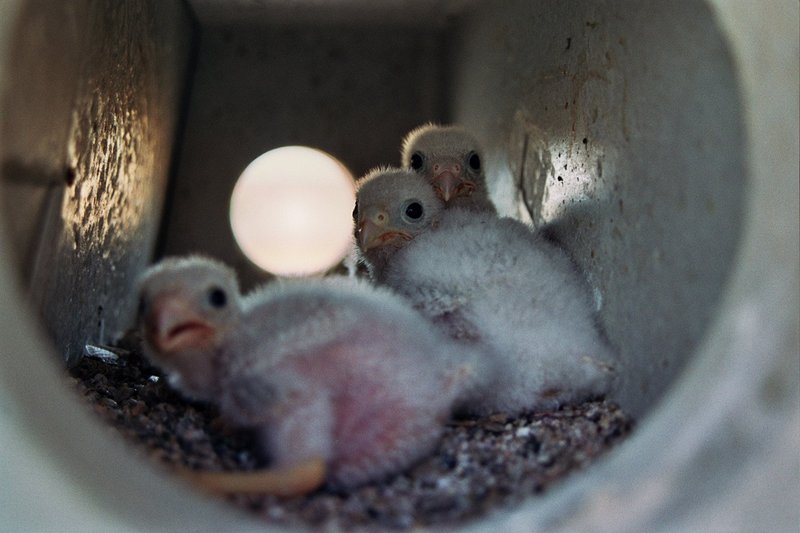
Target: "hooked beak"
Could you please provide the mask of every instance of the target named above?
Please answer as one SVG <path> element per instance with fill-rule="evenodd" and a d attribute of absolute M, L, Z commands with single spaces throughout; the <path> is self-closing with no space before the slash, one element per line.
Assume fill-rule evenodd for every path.
<path fill-rule="evenodd" d="M 365 251 L 377 245 L 376 242 L 382 228 L 370 219 L 363 218 L 358 222 L 357 229 L 357 236 L 359 247 Z"/>
<path fill-rule="evenodd" d="M 180 299 L 173 296 L 164 296 L 153 302 L 152 309 L 145 318 L 145 337 L 147 341 L 154 349 L 163 354 L 174 354 L 182 351 L 205 348 L 214 338 L 217 329 L 211 324 L 202 318 L 186 303 Z"/>
<path fill-rule="evenodd" d="M 372 216 L 364 217 L 359 220 L 356 231 L 359 245 L 362 251 L 366 251 L 392 243 L 404 242 L 412 239 L 412 236 L 406 232 L 387 228 L 388 216 L 384 211 L 379 211 Z"/>
<path fill-rule="evenodd" d="M 447 203 L 452 199 L 458 197 L 471 195 L 477 185 L 472 181 L 468 180 L 460 173 L 456 174 L 448 169 L 446 169 L 433 177 L 433 181 L 434 189 L 438 197 Z"/>
<path fill-rule="evenodd" d="M 456 194 L 456 189 L 461 181 L 461 177 L 456 175 L 449 170 L 445 170 L 433 177 L 434 187 L 438 196 L 445 202 L 449 202 Z"/>

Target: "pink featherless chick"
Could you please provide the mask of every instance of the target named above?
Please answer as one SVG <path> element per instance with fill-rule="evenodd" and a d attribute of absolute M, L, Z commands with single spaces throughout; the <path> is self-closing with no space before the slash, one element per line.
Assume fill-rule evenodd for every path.
<path fill-rule="evenodd" d="M 272 464 L 268 470 L 249 472 L 211 472 L 186 474 L 190 480 L 210 491 L 270 493 L 284 496 L 306 493 L 325 483 L 346 489 L 400 471 L 434 449 L 452 409 L 475 383 L 477 356 L 440 333 L 402 299 L 389 291 L 356 279 L 338 278 L 274 282 L 241 298 L 230 270 L 216 262 L 196 258 L 163 261 L 146 274 L 141 285 L 144 331 L 149 357 L 168 372 L 171 382 L 188 395 L 217 403 L 223 415 L 237 425 L 253 428 Z"/>

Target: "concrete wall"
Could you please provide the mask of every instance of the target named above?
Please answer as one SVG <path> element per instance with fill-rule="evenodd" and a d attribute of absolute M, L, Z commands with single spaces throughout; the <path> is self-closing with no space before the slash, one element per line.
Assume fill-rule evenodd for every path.
<path fill-rule="evenodd" d="M 150 261 L 161 220 L 163 200 L 181 106 L 191 43 L 190 20 L 182 3 L 138 0 L 110 3 L 87 0 L 55 2 L 26 1 L 14 26 L 7 59 L 14 69 L 2 95 L 4 143 L 0 152 L 3 168 L 3 210 L 9 225 L 9 234 L 31 297 L 62 356 L 71 362 L 81 355 L 84 342 L 106 343 L 112 335 L 129 326 L 135 303 L 128 300 L 133 278 Z"/>
<path fill-rule="evenodd" d="M 635 415 L 647 411 L 686 366 L 716 311 L 739 244 L 743 202 L 747 182 L 740 94 L 732 57 L 710 7 L 698 1 L 540 2 L 516 1 L 484 4 L 462 23 L 452 59 L 457 69 L 451 95 L 454 117 L 481 134 L 486 148 L 491 194 L 501 211 L 543 227 L 568 250 L 587 275 L 607 335 L 623 357 L 624 369 L 617 396 Z"/>

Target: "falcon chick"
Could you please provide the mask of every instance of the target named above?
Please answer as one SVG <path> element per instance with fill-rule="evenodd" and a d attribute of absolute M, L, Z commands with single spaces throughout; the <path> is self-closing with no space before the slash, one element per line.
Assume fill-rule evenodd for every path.
<path fill-rule="evenodd" d="M 186 393 L 215 402 L 226 417 L 240 426 L 254 428 L 273 465 L 269 470 L 252 472 L 188 474 L 191 480 L 212 491 L 251 492 L 292 495 L 311 491 L 327 480 L 330 485 L 347 488 L 397 472 L 433 449 L 454 406 L 475 384 L 477 356 L 440 333 L 402 299 L 388 290 L 347 278 L 276 282 L 240 298 L 226 267 L 196 257 L 190 260 L 167 260 L 146 274 L 142 285 L 144 330 L 150 358 L 165 368 Z M 225 305 L 219 305 L 217 290 L 226 290 Z M 163 317 L 173 311 L 186 319 Z"/>
<path fill-rule="evenodd" d="M 484 414 L 500 411 L 510 413 L 553 408 L 565 403 L 578 402 L 608 393 L 614 375 L 613 364 L 615 358 L 598 330 L 588 288 L 569 257 L 560 249 L 546 241 L 521 222 L 485 212 L 479 213 L 458 208 L 441 211 L 433 201 L 415 196 L 423 213 L 433 212 L 435 220 L 383 256 L 380 249 L 384 245 L 379 231 L 360 241 L 365 261 L 369 264 L 375 256 L 385 259 L 378 265 L 369 265 L 375 281 L 390 287 L 410 300 L 414 306 L 454 339 L 477 348 L 493 369 L 465 407 L 468 412 Z M 390 212 L 409 202 L 409 191 L 424 187 L 423 178 L 398 180 L 392 173 L 371 176 L 369 195 L 358 193 L 358 211 L 367 213 L 377 205 Z M 392 219 L 380 228 L 385 233 L 396 231 L 396 220 Z"/>
<path fill-rule="evenodd" d="M 426 124 L 411 131 L 403 140 L 401 162 L 403 168 L 412 170 L 425 177 L 448 208 L 460 207 L 475 211 L 496 213 L 496 209 L 489 198 L 483 166 L 483 157 L 482 150 L 476 138 L 461 126 L 441 126 L 433 124 Z"/>
<path fill-rule="evenodd" d="M 171 385 L 193 399 L 208 400 L 217 396 L 219 383 L 212 366 L 215 352 L 223 345 L 225 337 L 238 323 L 242 314 L 242 301 L 235 272 L 221 262 L 199 256 L 189 256 L 184 258 L 172 258 L 164 260 L 145 271 L 139 282 L 139 317 L 145 356 L 164 370 Z"/>
<path fill-rule="evenodd" d="M 412 170 L 403 170 L 391 167 L 379 167 L 369 172 L 356 182 L 357 198 L 356 206 L 353 213 L 355 225 L 355 237 L 362 256 L 373 279 L 378 277 L 393 254 L 404 246 L 421 232 L 427 230 L 436 220 L 445 207 L 428 183 L 421 179 Z M 387 187 L 391 189 L 392 194 L 387 194 Z"/>

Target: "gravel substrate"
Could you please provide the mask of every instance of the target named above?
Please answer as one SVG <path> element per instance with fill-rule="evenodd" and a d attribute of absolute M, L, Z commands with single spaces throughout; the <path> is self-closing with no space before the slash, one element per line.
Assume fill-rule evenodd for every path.
<path fill-rule="evenodd" d="M 513 505 L 532 495 L 540 493 L 549 485 L 572 471 L 582 468 L 629 434 L 633 425 L 631 418 L 615 405 L 606 401 L 591 401 L 578 406 L 513 418 L 499 414 L 484 418 L 454 421 L 447 427 L 444 438 L 434 453 L 406 472 L 346 493 L 337 493 L 324 488 L 306 497 L 281 500 L 272 497 L 230 496 L 230 502 L 252 511 L 274 523 L 337 528 L 400 529 L 439 524 L 453 525 L 500 507 Z M 71 372 L 77 389 L 97 413 L 152 457 L 165 463 L 212 470 L 250 469 L 263 467 L 266 461 L 259 456 L 255 442 L 246 431 L 236 430 L 226 425 L 212 406 L 186 401 L 169 386 L 157 371 L 133 350 L 114 362 L 86 356 Z"/>

